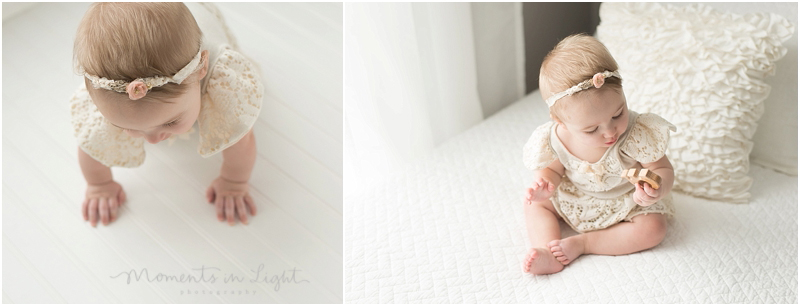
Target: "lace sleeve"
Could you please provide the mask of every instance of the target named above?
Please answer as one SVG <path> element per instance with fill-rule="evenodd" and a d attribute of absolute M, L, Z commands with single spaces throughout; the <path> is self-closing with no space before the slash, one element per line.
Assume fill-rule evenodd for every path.
<path fill-rule="evenodd" d="M 256 66 L 243 55 L 230 48 L 222 52 L 210 73 L 206 93 L 202 98 L 202 104 L 198 120 L 200 139 L 198 153 L 204 157 L 208 157 L 221 151 L 235 144 L 249 132 L 260 113 L 264 88 L 256 71 Z"/>
<path fill-rule="evenodd" d="M 71 109 L 71 121 L 79 147 L 90 156 L 107 167 L 115 166 L 132 168 L 140 166 L 146 158 L 142 138 L 134 138 L 128 135 L 123 130 L 109 124 L 96 107 L 85 87 L 81 86 L 70 99 Z"/>
<path fill-rule="evenodd" d="M 650 113 L 645 113 L 638 116 L 624 144 L 621 145 L 621 151 L 641 163 L 652 163 L 662 158 L 665 154 L 669 144 L 669 131 L 676 131 L 676 127 L 658 115 Z"/>
<path fill-rule="evenodd" d="M 557 159 L 557 157 L 550 145 L 550 134 L 553 124 L 552 120 L 536 128 L 523 148 L 523 161 L 526 167 L 531 170 L 538 170 L 544 168 Z"/>

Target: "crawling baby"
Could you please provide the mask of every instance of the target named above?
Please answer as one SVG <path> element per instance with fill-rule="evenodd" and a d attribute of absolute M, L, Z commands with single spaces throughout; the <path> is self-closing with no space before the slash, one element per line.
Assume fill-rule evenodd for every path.
<path fill-rule="evenodd" d="M 99 220 L 106 226 L 118 218 L 120 206 L 126 202 L 126 195 L 121 185 L 113 179 L 110 167 L 138 167 L 145 161 L 144 141 L 154 144 L 191 130 L 197 121 L 200 140 L 198 153 L 205 158 L 221 152 L 224 160 L 218 177 L 211 182 L 205 192 L 206 199 L 215 205 L 218 220 L 234 225 L 237 219 L 247 225 L 249 215 L 256 215 L 256 205 L 250 194 L 248 182 L 256 159 L 256 146 L 252 128 L 260 111 L 263 88 L 254 64 L 240 53 L 218 10 L 213 5 L 196 3 L 120 3 L 93 3 L 80 23 L 74 44 L 74 58 L 76 69 L 85 81 L 71 99 L 72 122 L 78 142 L 79 163 L 87 184 L 82 210 L 83 218 L 95 226 Z"/>

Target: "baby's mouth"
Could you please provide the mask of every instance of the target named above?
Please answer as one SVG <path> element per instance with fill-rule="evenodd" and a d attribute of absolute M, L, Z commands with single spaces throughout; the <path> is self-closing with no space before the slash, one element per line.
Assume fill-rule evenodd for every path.
<path fill-rule="evenodd" d="M 613 138 L 612 141 L 607 142 L 604 144 L 610 145 L 616 142 L 617 140 L 617 138 Z"/>

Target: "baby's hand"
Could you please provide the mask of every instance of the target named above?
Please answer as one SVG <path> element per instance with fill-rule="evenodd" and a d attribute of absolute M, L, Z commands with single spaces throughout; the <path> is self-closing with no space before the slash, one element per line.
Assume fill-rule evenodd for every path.
<path fill-rule="evenodd" d="M 636 190 L 632 195 L 633 201 L 638 204 L 642 206 L 649 206 L 655 203 L 663 197 L 661 189 L 653 189 L 648 183 L 640 182 L 635 184 Z M 644 185 L 644 187 L 641 186 Z"/>
<path fill-rule="evenodd" d="M 249 194 L 249 186 L 247 182 L 234 182 L 226 180 L 220 176 L 211 183 L 206 192 L 206 196 L 209 203 L 214 203 L 217 211 L 218 220 L 223 222 L 226 218 L 230 226 L 235 225 L 235 216 L 238 214 L 241 223 L 248 224 L 246 208 L 249 208 L 251 215 L 256 216 L 256 206 Z"/>
<path fill-rule="evenodd" d="M 549 199 L 552 195 L 555 188 L 555 185 L 548 180 L 542 177 L 541 177 L 536 181 L 534 182 L 532 188 L 528 188 L 526 194 L 526 203 L 530 204 L 533 202 Z"/>
<path fill-rule="evenodd" d="M 87 189 L 84 201 L 82 205 L 82 214 L 85 221 L 89 221 L 94 228 L 97 223 L 98 219 L 102 221 L 103 225 L 107 225 L 117 219 L 119 207 L 126 202 L 126 195 L 120 184 L 112 180 L 106 183 L 98 185 L 87 184 Z"/>

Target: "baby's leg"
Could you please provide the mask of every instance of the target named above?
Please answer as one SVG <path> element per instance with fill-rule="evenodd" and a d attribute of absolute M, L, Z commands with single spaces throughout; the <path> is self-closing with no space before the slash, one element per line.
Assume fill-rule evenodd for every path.
<path fill-rule="evenodd" d="M 652 214 L 635 216 L 631 222 L 623 222 L 602 230 L 584 233 L 559 240 L 554 240 L 547 244 L 551 251 L 562 264 L 567 265 L 582 254 L 620 255 L 629 254 L 654 247 L 662 241 L 666 234 L 667 223 L 665 215 L 654 213 Z"/>
<path fill-rule="evenodd" d="M 555 239 L 560 239 L 560 230 L 558 222 L 558 216 L 550 200 L 545 200 L 540 202 L 524 203 L 525 216 L 527 229 L 532 248 L 529 251 L 523 263 L 523 271 L 527 273 L 538 274 L 550 274 L 558 272 L 563 269 L 563 265 L 557 261 L 555 257 L 549 250 L 546 243 Z"/>

